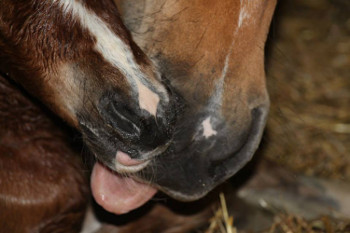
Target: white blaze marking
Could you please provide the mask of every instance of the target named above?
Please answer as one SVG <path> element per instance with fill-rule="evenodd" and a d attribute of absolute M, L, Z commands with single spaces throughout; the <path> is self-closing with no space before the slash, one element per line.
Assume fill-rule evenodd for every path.
<path fill-rule="evenodd" d="M 261 3 L 261 2 L 253 0 L 240 0 L 240 11 L 238 21 L 238 29 L 245 24 L 250 23 L 252 23 L 248 21 L 251 17 L 252 12 L 257 9 L 258 3 L 262 4 Z"/>
<path fill-rule="evenodd" d="M 241 9 L 240 11 L 238 23 L 238 27 L 239 29 L 242 25 L 244 20 L 249 18 L 250 17 L 247 11 L 246 12 L 245 4 Z"/>
<path fill-rule="evenodd" d="M 154 110 L 154 106 L 158 105 L 159 99 L 158 94 L 153 92 L 145 86 L 143 85 L 141 80 L 145 80 L 147 79 L 145 75 L 140 69 L 129 46 L 126 45 L 108 26 L 108 25 L 93 12 L 83 6 L 79 1 L 73 0 L 52 0 L 59 3 L 65 13 L 70 12 L 78 19 L 82 26 L 86 29 L 95 37 L 96 41 L 95 49 L 109 62 L 120 70 L 126 78 L 133 89 L 145 91 L 145 89 L 148 89 L 146 97 L 145 93 L 139 93 L 139 95 L 146 99 L 139 102 L 141 107 L 148 111 L 155 116 Z M 169 100 L 164 87 L 158 84 L 157 86 L 157 90 L 162 93 L 166 102 Z M 155 103 L 149 104 L 150 101 L 156 101 Z M 140 87 L 141 84 L 144 88 Z"/>
<path fill-rule="evenodd" d="M 207 108 L 218 112 L 222 104 L 222 96 L 223 98 L 225 80 L 227 73 L 228 70 L 230 57 L 232 53 L 234 43 L 234 39 L 231 44 L 228 52 L 225 58 L 225 61 L 224 66 L 222 70 L 221 75 L 217 81 L 212 95 L 209 100 L 207 107 Z"/>
<path fill-rule="evenodd" d="M 249 10 L 251 10 L 255 4 L 254 0 L 240 0 L 240 12 L 237 24 L 237 28 L 233 31 L 232 38 L 233 38 L 227 54 L 225 58 L 225 62 L 222 71 L 221 75 L 216 83 L 215 89 L 212 96 L 209 101 L 208 108 L 211 109 L 216 109 L 221 106 L 222 102 L 222 98 L 224 93 L 224 89 L 225 79 L 228 71 L 229 65 L 230 56 L 231 56 L 235 43 L 235 37 L 236 35 L 239 31 L 241 26 L 248 23 L 247 19 L 251 18 L 250 17 Z"/>
<path fill-rule="evenodd" d="M 209 137 L 217 134 L 217 130 L 216 132 L 212 127 L 211 123 L 210 122 L 211 117 L 207 117 L 202 123 L 203 129 L 203 135 L 205 138 L 209 138 Z"/>
<path fill-rule="evenodd" d="M 153 92 L 147 87 L 140 82 L 140 81 L 136 79 L 136 83 L 138 90 L 139 95 L 138 97 L 140 109 L 144 109 L 154 116 L 156 116 L 157 108 L 158 104 L 160 100 L 158 95 Z"/>
<path fill-rule="evenodd" d="M 212 98 L 210 99 L 211 104 L 218 104 L 222 102 L 222 95 L 223 97 L 225 79 L 227 72 L 229 64 L 229 60 L 231 55 L 234 42 L 233 41 L 230 47 L 229 52 L 226 56 L 225 61 L 221 76 L 219 79 L 217 85 L 216 83 L 216 88 Z"/>

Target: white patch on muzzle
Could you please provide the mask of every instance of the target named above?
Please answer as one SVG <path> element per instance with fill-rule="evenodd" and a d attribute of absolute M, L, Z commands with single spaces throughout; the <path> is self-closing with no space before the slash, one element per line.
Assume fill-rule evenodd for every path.
<path fill-rule="evenodd" d="M 113 32 L 106 23 L 93 12 L 82 5 L 79 1 L 73 0 L 53 0 L 56 2 L 63 8 L 64 13 L 71 12 L 73 16 L 78 20 L 85 29 L 87 29 L 96 40 L 95 48 L 104 58 L 121 72 L 125 77 L 133 90 L 138 93 L 140 107 L 146 110 L 151 114 L 155 116 L 158 104 L 160 99 L 159 94 L 160 93 L 164 101 L 168 103 L 168 96 L 164 87 L 159 83 L 153 80 L 148 79 L 147 76 L 141 69 L 137 63 L 130 47 L 121 40 L 120 37 Z M 148 80 L 157 91 L 159 93 L 154 92 L 144 84 L 147 82 L 141 80 Z"/>
<path fill-rule="evenodd" d="M 240 28 L 243 24 L 245 20 L 249 19 L 250 16 L 246 8 L 247 7 L 246 4 L 245 4 L 241 2 L 241 6 L 240 11 L 238 22 L 238 28 Z"/>
<path fill-rule="evenodd" d="M 203 136 L 206 138 L 208 138 L 212 136 L 217 134 L 217 131 L 213 129 L 211 122 L 210 123 L 211 117 L 207 117 L 202 123 L 203 131 Z"/>
<path fill-rule="evenodd" d="M 145 110 L 149 112 L 151 115 L 156 116 L 157 108 L 158 105 L 160 100 L 158 95 L 153 92 L 147 87 L 137 80 L 136 81 L 135 79 L 138 90 L 139 96 L 138 94 L 138 99 L 140 108 Z"/>

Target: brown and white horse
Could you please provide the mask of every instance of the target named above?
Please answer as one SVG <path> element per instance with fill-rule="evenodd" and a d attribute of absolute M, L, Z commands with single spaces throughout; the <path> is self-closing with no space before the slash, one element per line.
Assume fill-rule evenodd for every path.
<path fill-rule="evenodd" d="M 92 174 L 92 191 L 98 203 L 111 212 L 119 213 L 126 212 L 143 204 L 159 189 L 179 200 L 193 200 L 201 197 L 238 171 L 252 157 L 260 142 L 268 111 L 269 101 L 265 85 L 264 60 L 264 45 L 276 0 L 197 0 L 193 1 L 179 0 L 118 1 L 125 22 L 134 34 L 135 43 L 119 16 L 117 8 L 112 0 L 54 0 L 42 1 L 36 0 L 20 1 L 0 0 L 0 70 L 21 85 L 82 133 L 85 142 L 98 160 Z"/>

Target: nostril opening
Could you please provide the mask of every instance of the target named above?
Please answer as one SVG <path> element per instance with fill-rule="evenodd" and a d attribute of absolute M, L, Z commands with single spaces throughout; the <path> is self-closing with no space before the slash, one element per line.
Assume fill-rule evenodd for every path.
<path fill-rule="evenodd" d="M 134 111 L 130 109 L 130 107 L 122 103 L 116 101 L 106 100 L 102 99 L 100 102 L 99 111 L 105 121 L 121 134 L 121 136 L 131 138 L 140 136 L 141 126 L 140 120 L 138 119 L 137 115 Z"/>
<path fill-rule="evenodd" d="M 251 121 L 247 137 L 244 144 L 242 146 L 239 151 L 238 151 L 234 154 L 242 154 L 242 151 L 244 155 L 245 153 L 247 157 L 251 157 L 258 147 L 266 124 L 267 116 L 268 112 L 268 108 L 265 104 L 255 108 L 251 110 Z"/>
<path fill-rule="evenodd" d="M 145 162 L 143 161 L 134 159 L 128 154 L 124 152 L 118 150 L 116 154 L 116 161 L 121 164 L 125 166 L 134 166 L 139 165 Z"/>
<path fill-rule="evenodd" d="M 99 113 L 106 125 L 110 126 L 112 132 L 116 134 L 116 138 L 126 145 L 130 148 L 133 148 L 141 153 L 151 151 L 160 146 L 167 144 L 170 139 L 172 134 L 176 116 L 174 113 L 176 109 L 175 105 L 178 101 L 170 97 L 170 102 L 166 102 L 162 101 L 158 107 L 157 114 L 154 116 L 142 108 L 131 98 L 128 99 L 126 96 L 110 91 L 112 92 L 106 92 L 101 98 L 99 102 L 98 109 Z"/>
<path fill-rule="evenodd" d="M 269 110 L 269 104 L 265 104 L 267 105 L 262 105 L 251 110 L 252 118 L 252 124 L 251 131 L 253 131 L 257 133 L 259 133 L 259 131 L 263 131 L 265 127 Z M 252 132 L 251 133 L 252 135 Z"/>
<path fill-rule="evenodd" d="M 145 114 L 140 110 L 133 111 L 130 106 L 124 104 L 120 102 L 101 99 L 99 107 L 99 111 L 101 115 L 104 119 L 106 123 L 110 125 L 113 129 L 116 132 L 120 135 L 121 139 L 138 147 L 141 151 L 145 151 L 152 150 L 157 147 L 161 145 L 166 144 L 169 139 L 167 128 L 167 124 L 161 121 L 157 121 L 155 117 Z"/>
<path fill-rule="evenodd" d="M 221 136 L 216 139 L 215 145 L 211 147 L 208 153 L 211 157 L 211 161 L 216 161 L 218 162 L 235 157 L 237 158 L 243 156 L 250 158 L 257 148 L 260 143 L 261 138 L 265 127 L 267 117 L 268 109 L 267 105 L 263 105 L 250 110 L 251 118 L 246 126 L 242 128 L 239 132 L 235 131 L 230 132 L 237 132 L 230 135 Z"/>

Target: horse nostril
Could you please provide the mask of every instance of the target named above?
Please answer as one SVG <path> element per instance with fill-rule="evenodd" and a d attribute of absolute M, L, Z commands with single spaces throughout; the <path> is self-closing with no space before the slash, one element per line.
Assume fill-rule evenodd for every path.
<path fill-rule="evenodd" d="M 235 156 L 243 154 L 249 158 L 257 148 L 260 142 L 263 131 L 266 123 L 266 119 L 268 111 L 268 105 L 263 105 L 255 108 L 247 112 L 244 116 L 245 117 L 235 118 L 236 122 L 235 124 L 230 124 L 224 123 L 222 128 L 218 128 L 217 131 L 221 132 L 211 138 L 201 137 L 201 140 L 196 141 L 196 149 L 206 154 L 208 158 L 212 161 L 222 161 Z"/>
<path fill-rule="evenodd" d="M 131 139 L 136 137 L 140 137 L 142 127 L 140 118 L 136 112 L 132 110 L 129 106 L 122 103 L 118 101 L 105 100 L 105 98 L 102 98 L 99 107 L 99 111 L 104 120 L 123 137 Z"/>
<path fill-rule="evenodd" d="M 111 127 L 113 131 L 118 135 L 118 139 L 128 146 L 138 150 L 139 151 L 148 151 L 153 150 L 157 147 L 167 143 L 170 138 L 169 133 L 172 130 L 169 130 L 170 126 L 169 121 L 165 116 L 164 112 L 161 112 L 155 116 L 150 115 L 147 111 L 140 109 L 139 106 L 131 101 L 123 101 L 123 98 L 115 94 L 113 95 L 109 94 L 104 96 L 100 99 L 98 110 L 104 122 Z"/>
<path fill-rule="evenodd" d="M 260 143 L 266 123 L 268 112 L 268 104 L 265 105 L 262 105 L 251 110 L 251 119 L 250 126 L 247 130 L 247 137 L 245 138 L 241 148 L 240 147 L 238 151 L 235 151 L 236 157 L 237 155 L 246 157 L 245 159 L 249 160 L 257 149 Z"/>

